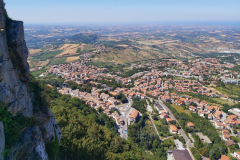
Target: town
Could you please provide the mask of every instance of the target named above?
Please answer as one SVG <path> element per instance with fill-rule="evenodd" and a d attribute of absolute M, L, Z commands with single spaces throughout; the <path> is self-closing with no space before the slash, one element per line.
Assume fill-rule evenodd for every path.
<path fill-rule="evenodd" d="M 195 141 L 203 141 L 200 143 L 212 144 L 210 138 L 200 130 L 197 130 L 194 122 L 190 121 L 184 123 L 176 118 L 177 114 L 172 112 L 176 110 L 187 113 L 188 115 L 195 114 L 199 117 L 208 121 L 214 127 L 220 138 L 229 149 L 231 151 L 237 151 L 239 144 L 236 140 L 240 135 L 237 130 L 240 125 L 240 110 L 237 108 L 232 108 L 225 112 L 221 111 L 222 105 L 222 101 L 232 103 L 236 103 L 240 101 L 207 87 L 210 85 L 215 85 L 219 83 L 239 85 L 239 73 L 231 70 L 235 65 L 231 63 L 222 63 L 221 59 L 213 58 L 200 58 L 193 60 L 188 60 L 187 62 L 179 61 L 163 61 L 158 63 L 132 64 L 130 69 L 139 68 L 148 68 L 148 70 L 135 73 L 129 77 L 125 78 L 109 72 L 108 68 L 101 68 L 91 65 L 86 65 L 89 61 L 86 59 L 80 62 L 73 62 L 69 64 L 53 65 L 39 76 L 42 77 L 53 74 L 64 79 L 64 82 L 61 87 L 57 87 L 58 91 L 63 94 L 67 94 L 85 101 L 85 103 L 99 112 L 105 113 L 109 117 L 114 119 L 118 128 L 119 135 L 124 139 L 128 139 L 128 126 L 138 123 L 144 113 L 148 113 L 152 124 L 160 140 L 163 141 L 175 135 L 179 135 L 184 140 L 175 139 L 174 141 L 176 148 L 168 152 L 169 160 L 177 152 L 186 152 L 185 155 L 189 155 L 193 160 L 197 153 L 194 149 Z M 164 120 L 168 129 L 167 133 L 162 133 L 161 129 L 155 121 Z M 92 86 L 88 90 L 72 88 L 70 81 L 81 86 Z M 136 101 L 142 101 L 145 105 L 145 109 L 135 105 Z M 238 158 L 240 154 L 239 152 L 232 152 L 230 156 Z M 201 153 L 201 159 L 207 159 L 208 156 Z M 227 156 L 222 154 L 221 160 L 225 160 Z M 220 103 L 214 99 L 222 100 Z M 234 58 L 237 63 L 239 59 Z M 202 96 L 198 98 L 194 95 Z M 54 87 L 49 84 L 50 87 Z"/>

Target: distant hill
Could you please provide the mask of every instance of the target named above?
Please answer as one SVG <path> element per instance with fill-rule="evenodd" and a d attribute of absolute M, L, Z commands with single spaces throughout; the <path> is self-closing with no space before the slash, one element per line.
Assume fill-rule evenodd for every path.
<path fill-rule="evenodd" d="M 80 33 L 78 34 L 77 34 L 68 38 L 70 40 L 74 42 L 78 42 L 87 43 L 87 44 L 96 42 L 96 41 L 99 37 L 99 35 L 90 33 Z"/>

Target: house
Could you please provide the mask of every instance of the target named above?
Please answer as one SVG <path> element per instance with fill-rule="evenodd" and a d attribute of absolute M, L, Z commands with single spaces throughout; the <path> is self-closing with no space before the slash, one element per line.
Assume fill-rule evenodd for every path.
<path fill-rule="evenodd" d="M 214 117 L 218 119 L 220 119 L 222 116 L 222 112 L 221 111 L 217 111 L 214 113 Z"/>
<path fill-rule="evenodd" d="M 202 117 L 206 116 L 205 115 L 205 112 L 202 110 L 198 110 L 198 115 Z"/>
<path fill-rule="evenodd" d="M 107 94 L 103 93 L 101 93 L 100 97 L 103 99 L 108 100 L 108 98 L 111 97 Z"/>
<path fill-rule="evenodd" d="M 174 134 L 177 134 L 178 132 L 178 130 L 176 126 L 174 125 L 170 125 L 170 132 Z"/>
<path fill-rule="evenodd" d="M 196 112 L 197 110 L 197 108 L 193 106 L 190 105 L 189 108 L 190 111 Z"/>
<path fill-rule="evenodd" d="M 235 158 L 240 159 L 240 152 L 234 152 L 234 157 L 237 157 Z"/>
<path fill-rule="evenodd" d="M 193 129 L 195 128 L 194 124 L 192 122 L 188 122 L 190 123 L 187 123 L 187 126 Z"/>
<path fill-rule="evenodd" d="M 62 88 L 62 89 L 58 91 L 62 94 L 69 94 L 73 91 L 72 90 L 71 88 Z"/>
<path fill-rule="evenodd" d="M 130 115 L 129 114 L 128 125 L 135 124 L 136 124 L 139 119 L 139 111 L 135 110 L 134 109 Z"/>
<path fill-rule="evenodd" d="M 227 155 L 222 155 L 220 159 L 221 160 L 229 160 L 229 157 L 225 156 Z"/>
<path fill-rule="evenodd" d="M 169 117 L 167 113 L 165 112 L 163 112 L 160 116 L 160 118 L 165 119 Z"/>
<path fill-rule="evenodd" d="M 115 98 L 111 97 L 108 99 L 109 102 L 115 105 L 119 104 L 119 103 Z"/>
<path fill-rule="evenodd" d="M 166 118 L 167 123 L 170 124 L 168 123 L 172 122 L 172 119 L 170 118 Z"/>
<path fill-rule="evenodd" d="M 113 105 L 109 105 L 109 109 L 112 110 L 110 109 L 115 110 L 116 110 L 115 106 Z"/>
<path fill-rule="evenodd" d="M 118 93 L 116 92 L 110 92 L 110 94 L 114 96 L 118 95 Z"/>
<path fill-rule="evenodd" d="M 217 121 L 213 124 L 215 124 L 216 129 L 225 129 L 227 126 L 221 122 L 219 121 Z"/>
<path fill-rule="evenodd" d="M 208 106 L 207 108 L 206 106 L 204 110 L 206 114 L 208 114 L 212 113 L 214 109 L 213 106 Z"/>
<path fill-rule="evenodd" d="M 202 104 L 198 104 L 197 107 L 197 109 L 202 110 L 204 110 L 204 105 Z"/>
<path fill-rule="evenodd" d="M 167 151 L 168 155 L 168 159 L 177 160 L 192 160 L 192 159 L 188 151 L 189 150 L 185 150 L 173 149 L 174 150 Z"/>
<path fill-rule="evenodd" d="M 231 139 L 229 134 L 223 133 L 222 137 L 224 141 L 225 140 L 226 141 Z"/>
<path fill-rule="evenodd" d="M 213 114 L 208 114 L 208 119 L 213 120 Z"/>
<path fill-rule="evenodd" d="M 235 143 L 233 140 L 228 140 L 230 141 L 225 141 L 226 146 L 229 147 L 236 144 Z"/>

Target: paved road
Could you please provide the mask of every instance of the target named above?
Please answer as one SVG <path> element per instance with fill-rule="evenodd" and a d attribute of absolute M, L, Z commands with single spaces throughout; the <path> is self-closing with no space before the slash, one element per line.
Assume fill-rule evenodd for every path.
<path fill-rule="evenodd" d="M 168 111 L 169 114 L 171 119 L 174 120 L 176 120 L 176 121 L 179 125 L 181 127 L 179 123 L 178 122 L 175 117 L 172 113 L 170 109 L 165 105 L 163 103 L 161 100 L 158 100 L 158 102 L 160 105 L 161 106 L 167 111 Z M 179 133 L 182 135 L 186 142 L 188 148 L 190 147 L 194 147 L 193 146 L 191 142 L 187 136 L 186 135 L 184 131 L 182 130 L 184 129 L 179 129 Z"/>
<path fill-rule="evenodd" d="M 187 145 L 187 148 L 193 160 L 194 160 L 194 158 L 190 150 L 191 147 L 194 147 L 190 140 L 189 139 L 186 135 L 184 131 L 181 129 L 180 128 L 179 133 L 181 133 L 181 134 L 185 140 Z M 181 127 L 177 120 L 176 119 L 175 117 L 167 106 L 163 104 L 164 103 L 160 100 L 158 100 L 158 103 L 165 109 L 166 109 L 167 112 L 168 110 L 170 117 L 174 120 L 176 120 L 176 121 L 179 125 Z M 202 160 L 208 160 L 207 158 L 202 156 Z"/>
<path fill-rule="evenodd" d="M 127 126 L 129 115 L 132 112 L 133 108 L 131 107 L 133 102 L 132 101 L 132 100 L 128 98 L 129 103 L 117 106 L 116 107 L 119 111 L 124 122 L 123 126 L 119 126 L 121 127 L 118 126 L 118 131 L 120 133 L 120 137 L 121 137 L 127 140 L 127 133 L 123 133 L 123 131 L 127 130 L 127 128 L 128 124 Z"/>
<path fill-rule="evenodd" d="M 176 120 L 175 116 L 174 116 L 168 107 L 161 102 L 163 101 L 158 100 L 157 102 L 159 103 L 162 108 L 164 108 L 164 110 L 168 112 L 170 116 L 170 117 L 172 120 Z"/>

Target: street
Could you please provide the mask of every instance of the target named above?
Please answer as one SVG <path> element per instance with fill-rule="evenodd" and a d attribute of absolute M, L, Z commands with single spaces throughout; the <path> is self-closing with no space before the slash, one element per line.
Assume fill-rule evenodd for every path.
<path fill-rule="evenodd" d="M 123 133 L 123 131 L 127 130 L 129 114 L 133 111 L 133 108 L 131 107 L 133 102 L 132 101 L 131 99 L 127 98 L 128 99 L 128 103 L 121 105 L 115 107 L 119 110 L 119 111 L 124 122 L 123 126 L 119 126 L 121 127 L 118 126 L 118 131 L 120 133 L 120 137 L 121 137 L 127 140 L 127 133 Z"/>
<path fill-rule="evenodd" d="M 181 128 L 180 130 L 179 128 L 179 133 L 182 135 L 185 140 L 187 145 L 187 150 L 188 148 L 190 154 L 191 156 L 193 160 L 194 158 L 190 150 L 191 147 L 194 147 L 190 140 L 189 139 L 186 135 L 184 131 L 183 132 L 182 128 L 178 122 L 175 117 L 172 113 L 170 109 L 165 105 L 163 103 L 161 100 L 156 101 L 159 103 L 161 107 L 165 109 L 165 111 L 167 111 L 169 113 L 170 117 L 172 120 L 176 120 L 176 124 L 177 122 Z"/>

